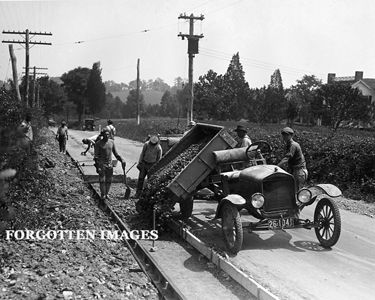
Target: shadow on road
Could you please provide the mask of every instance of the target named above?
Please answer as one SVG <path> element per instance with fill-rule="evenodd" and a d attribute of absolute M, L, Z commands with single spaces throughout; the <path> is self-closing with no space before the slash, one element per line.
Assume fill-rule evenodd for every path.
<path fill-rule="evenodd" d="M 319 243 L 311 241 L 298 241 L 294 242 L 294 244 L 296 247 L 304 249 L 310 251 L 321 252 L 325 252 L 330 251 L 333 249 L 327 248 L 323 248 Z"/>

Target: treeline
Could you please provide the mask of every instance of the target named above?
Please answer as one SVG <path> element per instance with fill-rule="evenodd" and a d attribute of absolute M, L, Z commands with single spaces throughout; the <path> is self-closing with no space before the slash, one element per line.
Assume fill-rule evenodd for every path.
<path fill-rule="evenodd" d="M 211 70 L 204 75 L 199 77 L 199 81 L 195 85 L 195 114 L 201 119 L 232 120 L 244 119 L 251 122 L 264 123 L 275 123 L 285 119 L 290 123 L 297 121 L 307 124 L 316 125 L 328 125 L 336 128 L 341 125 L 343 121 L 356 121 L 369 122 L 372 116 L 368 97 L 362 97 L 360 92 L 356 89 L 352 89 L 349 84 L 322 84 L 322 81 L 313 75 L 305 75 L 294 85 L 287 89 L 283 87 L 282 77 L 279 69 L 275 70 L 271 76 L 269 85 L 261 88 L 252 89 L 246 81 L 238 52 L 233 56 L 226 73 L 222 76 Z"/>
<path fill-rule="evenodd" d="M 237 52 L 232 58 L 225 74 L 219 74 L 212 70 L 201 76 L 194 85 L 194 117 L 199 120 L 244 120 L 261 124 L 285 121 L 289 123 L 298 122 L 311 125 L 322 125 L 331 126 L 336 129 L 345 122 L 352 124 L 358 123 L 365 124 L 371 124 L 373 113 L 373 107 L 367 97 L 363 97 L 359 91 L 344 83 L 324 84 L 315 75 L 305 75 L 292 86 L 284 89 L 281 72 L 278 68 L 271 76 L 269 85 L 258 88 L 251 88 L 245 77 L 239 54 Z M 42 77 L 37 80 L 39 98 L 46 115 L 58 114 L 69 120 L 73 112 L 81 120 L 83 115 L 105 118 L 135 118 L 137 113 L 137 97 L 140 103 L 140 112 L 142 117 L 160 116 L 165 117 L 185 117 L 190 103 L 190 93 L 188 85 L 181 77 L 177 77 L 172 87 L 159 78 L 152 80 L 140 80 L 139 95 L 137 96 L 137 82 L 133 80 L 127 84 L 108 81 L 102 82 L 100 62 L 95 62 L 91 69 L 78 67 L 64 74 L 59 78 Z M 157 92 L 156 104 L 145 103 L 145 95 L 149 95 L 151 91 Z M 35 99 L 35 85 L 31 84 L 29 90 L 29 99 Z M 25 77 L 20 86 L 22 95 L 25 90 Z"/>
<path fill-rule="evenodd" d="M 297 122 L 310 125 L 322 125 L 331 126 L 336 129 L 345 122 L 349 124 L 370 124 L 373 116 L 373 108 L 368 97 L 363 97 L 357 89 L 352 89 L 350 84 L 344 83 L 324 84 L 315 75 L 305 75 L 292 86 L 284 89 L 281 73 L 278 68 L 271 76 L 269 85 L 261 88 L 250 88 L 249 84 L 245 79 L 245 75 L 240 61 L 239 52 L 233 56 L 226 73 L 222 75 L 210 70 L 204 75 L 200 76 L 194 87 L 194 116 L 201 120 L 244 120 L 261 124 L 266 123 L 277 123 L 283 121 L 290 123 Z M 141 114 L 145 117 L 152 116 L 175 117 L 185 116 L 190 99 L 188 85 L 181 78 L 177 78 L 175 85 L 171 88 L 160 79 L 148 82 L 142 81 L 140 97 L 141 101 Z M 131 89 L 126 101 L 123 105 L 117 100 L 117 107 L 124 106 L 118 110 L 123 112 L 122 117 L 135 117 L 137 109 L 136 104 L 136 98 L 134 81 L 125 88 Z M 157 89 L 164 92 L 160 100 L 160 104 L 145 105 L 142 93 L 150 89 Z M 108 114 L 117 114 L 111 108 Z"/>

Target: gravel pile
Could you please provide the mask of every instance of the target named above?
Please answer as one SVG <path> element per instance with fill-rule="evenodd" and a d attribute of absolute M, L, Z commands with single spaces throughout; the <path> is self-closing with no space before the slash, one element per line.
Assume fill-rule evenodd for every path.
<path fill-rule="evenodd" d="M 15 218 L 8 228 L 14 230 L 73 230 L 89 230 L 97 232 L 94 239 L 78 239 L 76 234 L 73 238 L 55 239 L 33 240 L 6 240 L 4 233 L 0 239 L 0 299 L 158 299 L 157 292 L 146 276 L 141 272 L 135 260 L 122 241 L 101 238 L 99 232 L 106 230 L 116 230 L 108 218 L 97 206 L 90 191 L 80 177 L 79 173 L 68 157 L 58 152 L 58 146 L 51 133 L 46 128 L 42 133 L 47 141 L 36 148 L 37 155 L 28 161 L 29 166 L 11 183 L 9 196 L 16 210 Z"/>
<path fill-rule="evenodd" d="M 148 180 L 145 186 L 141 197 L 137 203 L 137 211 L 143 215 L 145 219 L 152 220 L 153 209 L 156 209 L 156 228 L 161 231 L 165 230 L 165 224 L 172 215 L 172 213 L 175 203 L 172 195 L 167 187 L 171 182 L 192 160 L 206 144 L 206 143 L 202 141 L 196 144 L 192 144 L 174 159 L 152 175 Z"/>

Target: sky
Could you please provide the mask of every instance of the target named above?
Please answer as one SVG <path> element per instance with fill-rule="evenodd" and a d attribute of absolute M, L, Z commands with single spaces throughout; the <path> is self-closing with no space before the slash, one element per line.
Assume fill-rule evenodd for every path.
<path fill-rule="evenodd" d="M 314 75 L 326 82 L 328 73 L 334 73 L 338 76 L 354 76 L 355 71 L 364 71 L 364 78 L 375 78 L 375 1 L 369 0 L 199 0 L 143 0 L 7 1 L 0 1 L 0 18 L 1 40 L 24 40 L 24 35 L 1 33 L 5 31 L 51 32 L 52 36 L 31 36 L 31 41 L 51 42 L 53 45 L 35 45 L 30 48 L 30 67 L 44 67 L 50 77 L 59 76 L 77 67 L 91 68 L 94 62 L 100 61 L 103 81 L 110 80 L 127 83 L 137 78 L 137 59 L 140 59 L 140 79 L 145 80 L 160 78 L 172 86 L 176 77 L 188 78 L 187 40 L 182 40 L 178 33 L 186 34 L 190 31 L 188 21 L 177 18 L 183 13 L 204 16 L 204 20 L 194 22 L 194 34 L 204 34 L 199 43 L 199 52 L 194 59 L 194 82 L 211 69 L 219 74 L 225 74 L 232 57 L 238 51 L 247 82 L 253 88 L 268 85 L 272 74 L 276 69 L 280 69 L 284 87 L 290 87 L 305 74 Z M 6 80 L 12 77 L 8 43 L 0 43 L 0 80 Z M 19 76 L 25 64 L 25 50 L 23 44 L 14 44 Z"/>

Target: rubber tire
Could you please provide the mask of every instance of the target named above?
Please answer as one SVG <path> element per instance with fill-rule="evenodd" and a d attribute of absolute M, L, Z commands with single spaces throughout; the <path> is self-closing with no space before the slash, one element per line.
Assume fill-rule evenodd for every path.
<path fill-rule="evenodd" d="M 314 224 L 320 224 L 321 226 L 315 228 L 315 233 L 322 247 L 326 248 L 330 248 L 336 244 L 339 238 L 341 231 L 341 218 L 339 210 L 337 205 L 332 199 L 328 198 L 323 198 L 317 203 L 314 214 Z M 329 219 L 333 219 L 333 223 L 329 222 L 328 224 Z M 332 234 L 328 236 L 331 231 L 329 230 L 331 227 Z M 328 230 L 327 236 L 325 238 L 325 233 Z"/>
<path fill-rule="evenodd" d="M 181 215 L 182 219 L 189 219 L 192 215 L 193 207 L 193 203 L 194 201 L 192 196 L 184 200 L 181 200 L 181 202 L 179 202 L 180 210 Z"/>
<path fill-rule="evenodd" d="M 241 250 L 243 241 L 243 232 L 241 218 L 238 209 L 233 205 L 229 203 L 225 203 L 221 209 L 222 221 L 222 230 L 225 244 L 228 250 L 233 254 L 237 254 Z M 229 236 L 230 233 L 235 234 L 235 236 Z"/>

